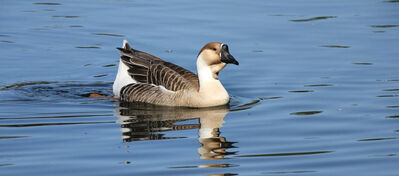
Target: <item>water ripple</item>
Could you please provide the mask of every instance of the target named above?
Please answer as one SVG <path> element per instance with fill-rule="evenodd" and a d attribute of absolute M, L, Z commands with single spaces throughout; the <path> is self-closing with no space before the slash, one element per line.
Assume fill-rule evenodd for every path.
<path fill-rule="evenodd" d="M 399 27 L 399 25 L 372 25 L 369 27 L 376 28 L 390 28 Z"/>
<path fill-rule="evenodd" d="M 309 173 L 313 173 L 317 172 L 315 171 L 300 170 L 296 171 L 282 171 L 270 172 L 266 172 L 263 174 L 273 175 L 280 174 L 284 175 L 289 174 L 302 174 Z"/>
<path fill-rule="evenodd" d="M 9 139 L 22 138 L 26 138 L 30 136 L 0 136 L 0 139 Z"/>
<path fill-rule="evenodd" d="M 312 90 L 292 90 L 294 91 L 289 91 L 287 92 L 294 93 L 302 93 L 315 92 Z"/>
<path fill-rule="evenodd" d="M 309 85 L 304 85 L 304 87 L 326 87 L 333 86 L 333 84 L 313 84 Z"/>
<path fill-rule="evenodd" d="M 69 15 L 55 15 L 51 17 L 58 18 L 78 18 L 81 16 Z"/>
<path fill-rule="evenodd" d="M 85 26 L 81 25 L 71 25 L 68 27 L 75 28 L 81 28 Z"/>
<path fill-rule="evenodd" d="M 16 124 L 0 125 L 0 127 L 30 127 L 47 126 L 52 126 L 67 125 L 71 125 L 88 124 L 100 124 L 115 123 L 115 121 L 104 121 L 102 122 L 77 122 L 59 123 L 38 123 L 20 124 Z"/>
<path fill-rule="evenodd" d="M 383 98 L 386 98 L 399 97 L 399 95 L 379 95 L 375 97 Z"/>
<path fill-rule="evenodd" d="M 373 63 L 363 62 L 355 62 L 351 64 L 358 65 L 373 65 Z"/>
<path fill-rule="evenodd" d="M 250 109 L 256 105 L 261 102 L 261 99 L 254 99 L 249 102 L 242 104 L 242 102 L 237 102 L 233 100 L 230 104 L 231 108 L 230 106 L 230 111 L 238 111 Z"/>
<path fill-rule="evenodd" d="M 108 76 L 108 74 L 101 74 L 99 75 L 94 75 L 93 77 L 97 78 L 102 77 Z"/>
<path fill-rule="evenodd" d="M 39 5 L 63 5 L 60 3 L 46 2 L 37 2 L 32 4 Z"/>
<path fill-rule="evenodd" d="M 373 138 L 363 139 L 357 140 L 361 142 L 372 141 L 378 141 L 385 140 L 389 140 L 398 139 L 395 137 L 386 137 L 382 138 Z"/>
<path fill-rule="evenodd" d="M 87 49 L 100 49 L 100 47 L 96 46 L 77 46 L 74 48 Z"/>
<path fill-rule="evenodd" d="M 388 116 L 385 118 L 399 118 L 399 115 L 390 115 L 392 116 Z"/>
<path fill-rule="evenodd" d="M 103 67 L 113 67 L 117 65 L 115 64 L 106 64 L 108 65 L 103 65 Z"/>
<path fill-rule="evenodd" d="M 14 41 L 6 40 L 0 40 L 0 42 L 5 43 L 10 43 L 8 44 L 16 43 Z"/>
<path fill-rule="evenodd" d="M 399 91 L 399 89 L 385 89 L 382 91 L 390 91 L 388 92 L 395 91 Z"/>
<path fill-rule="evenodd" d="M 350 46 L 340 45 L 323 45 L 320 47 L 333 48 L 350 48 Z"/>
<path fill-rule="evenodd" d="M 4 164 L 0 164 L 0 167 L 7 166 L 11 166 L 15 165 L 10 163 L 6 163 Z"/>
<path fill-rule="evenodd" d="M 304 111 L 300 112 L 295 112 L 289 114 L 291 115 L 313 115 L 318 114 L 324 112 L 322 111 Z"/>
<path fill-rule="evenodd" d="M 384 2 L 393 3 L 398 3 L 399 1 L 399 0 L 388 0 Z"/>
<path fill-rule="evenodd" d="M 271 100 L 284 98 L 281 96 L 277 96 L 275 97 L 263 97 L 259 99 L 261 100 Z"/>
<path fill-rule="evenodd" d="M 36 81 L 34 82 L 28 82 L 18 83 L 6 86 L 0 89 L 0 90 L 4 90 L 18 88 L 26 86 L 35 85 L 49 84 L 58 83 L 54 81 Z"/>
<path fill-rule="evenodd" d="M 19 83 L 3 86 L 0 90 L 4 92 L 3 96 L 11 98 L 10 99 L 0 100 L 1 103 L 6 103 L 12 101 L 36 101 L 40 102 L 49 101 L 73 101 L 88 102 L 85 100 L 94 100 L 86 98 L 92 94 L 96 94 L 103 95 L 102 100 L 112 100 L 111 83 L 99 82 L 90 83 L 68 82 L 63 83 L 54 81 L 37 81 L 33 82 L 25 82 Z M 99 100 L 98 98 L 95 100 Z"/>
<path fill-rule="evenodd" d="M 124 35 L 118 34 L 104 33 L 93 33 L 94 35 L 103 36 L 119 37 L 126 37 Z"/>
<path fill-rule="evenodd" d="M 296 22 L 306 22 L 319 20 L 323 20 L 333 18 L 337 18 L 337 16 L 319 16 L 317 17 L 310 18 L 304 19 L 299 19 L 291 20 L 289 21 Z"/>
<path fill-rule="evenodd" d="M 235 157 L 267 157 L 284 156 L 290 156 L 307 155 L 324 154 L 328 153 L 332 153 L 334 151 L 314 151 L 310 152 L 301 152 L 285 153 L 277 153 L 265 154 L 261 154 L 245 155 L 239 155 Z"/>
<path fill-rule="evenodd" d="M 67 118 L 77 118 L 94 117 L 99 117 L 112 116 L 112 114 L 78 114 L 76 115 L 68 115 L 50 116 L 43 116 L 25 117 L 0 117 L 0 120 L 21 119 L 50 119 Z"/>
<path fill-rule="evenodd" d="M 233 167 L 237 167 L 240 165 L 230 164 L 202 164 L 204 165 L 192 166 L 178 166 L 168 167 L 172 169 L 189 168 L 224 168 Z"/>

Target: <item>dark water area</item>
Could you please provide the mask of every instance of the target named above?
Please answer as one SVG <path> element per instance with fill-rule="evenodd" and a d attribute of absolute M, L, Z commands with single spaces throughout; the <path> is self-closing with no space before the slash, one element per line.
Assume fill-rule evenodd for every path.
<path fill-rule="evenodd" d="M 259 1 L 144 1 L 140 0 L 62 1 L 22 1 L 2 0 L 0 7 L 0 175 L 226 175 L 398 175 L 399 155 L 399 2 L 394 0 L 317 1 L 313 0 Z M 142 104 L 124 104 L 112 99 L 112 86 L 118 67 L 119 53 L 116 49 L 125 38 L 132 46 L 194 71 L 197 53 L 203 45 L 211 41 L 218 41 L 228 44 L 232 54 L 240 62 L 239 66 L 228 66 L 218 75 L 231 97 L 230 106 L 199 109 L 161 107 Z M 87 98 L 93 92 L 106 96 L 101 98 Z"/>

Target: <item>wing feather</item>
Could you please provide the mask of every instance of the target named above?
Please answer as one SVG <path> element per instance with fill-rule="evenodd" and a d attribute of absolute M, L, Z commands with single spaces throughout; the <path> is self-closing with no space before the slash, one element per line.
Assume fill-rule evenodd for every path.
<path fill-rule="evenodd" d="M 159 86 L 154 85 L 150 84 L 138 83 L 133 83 L 126 86 L 121 89 L 122 94 L 121 92 L 120 100 L 128 102 L 140 102 L 151 103 L 155 104 L 161 101 L 171 101 L 171 97 L 172 99 L 174 93 L 170 92 L 166 92 Z"/>
<path fill-rule="evenodd" d="M 167 90 L 176 91 L 187 89 L 194 89 L 199 90 L 199 85 L 198 76 L 190 71 L 169 62 L 166 62 L 159 58 L 150 54 L 131 48 L 129 44 L 125 42 L 124 48 L 118 48 L 121 52 L 121 59 L 125 65 L 129 66 L 128 74 L 135 80 L 139 83 L 143 83 L 156 85 L 165 87 Z"/>

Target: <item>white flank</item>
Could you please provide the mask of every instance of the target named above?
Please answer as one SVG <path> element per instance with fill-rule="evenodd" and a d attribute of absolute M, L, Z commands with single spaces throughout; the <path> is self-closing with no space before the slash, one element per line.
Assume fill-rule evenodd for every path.
<path fill-rule="evenodd" d="M 120 59 L 119 65 L 118 72 L 115 80 L 113 86 L 113 92 L 115 96 L 120 97 L 120 90 L 125 86 L 132 83 L 136 83 L 136 82 L 128 73 L 128 69 L 129 69 Z"/>

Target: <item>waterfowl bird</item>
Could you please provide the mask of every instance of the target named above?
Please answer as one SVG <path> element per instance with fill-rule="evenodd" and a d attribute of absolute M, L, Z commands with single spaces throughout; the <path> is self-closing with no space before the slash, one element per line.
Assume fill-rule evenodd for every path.
<path fill-rule="evenodd" d="M 200 51 L 197 57 L 197 75 L 192 72 L 172 63 L 164 61 L 156 56 L 131 48 L 127 41 L 124 39 L 122 48 L 118 48 L 121 52 L 121 54 L 118 71 L 113 87 L 113 94 L 122 101 L 129 102 L 141 102 L 160 105 L 173 106 L 198 107 L 208 107 L 228 104 L 229 100 L 229 96 L 226 90 L 218 79 L 218 73 L 229 63 L 237 65 L 240 64 L 236 60 L 230 53 L 227 45 L 217 42 L 212 42 L 205 45 Z"/>

